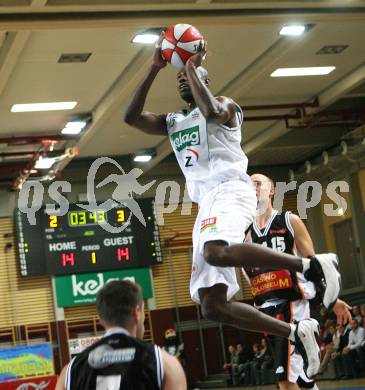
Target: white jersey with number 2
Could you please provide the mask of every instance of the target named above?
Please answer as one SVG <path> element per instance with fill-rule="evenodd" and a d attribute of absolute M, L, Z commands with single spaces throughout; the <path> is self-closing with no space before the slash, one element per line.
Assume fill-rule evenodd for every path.
<path fill-rule="evenodd" d="M 247 173 L 247 166 L 248 160 L 241 147 L 241 128 L 243 117 L 240 107 L 236 105 L 236 113 L 239 126 L 231 128 L 224 125 L 211 122 L 207 122 L 197 106 L 191 113 L 184 110 L 167 114 L 166 120 L 169 138 L 178 162 L 183 173 L 186 179 L 189 195 L 192 200 L 198 203 L 205 194 L 221 183 L 232 180 L 242 180 L 248 183 L 251 182 Z"/>

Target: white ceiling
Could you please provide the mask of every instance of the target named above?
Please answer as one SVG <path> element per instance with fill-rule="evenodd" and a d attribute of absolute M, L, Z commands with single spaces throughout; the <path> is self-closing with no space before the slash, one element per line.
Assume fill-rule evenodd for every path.
<path fill-rule="evenodd" d="M 244 106 L 253 105 L 309 102 L 318 97 L 323 108 L 349 93 L 365 81 L 365 52 L 363 42 L 365 35 L 365 1 L 240 1 L 178 0 L 174 1 L 60 0 L 2 0 L 0 6 L 0 137 L 47 135 L 58 134 L 63 125 L 75 114 L 92 113 L 93 121 L 87 132 L 78 140 L 66 142 L 63 147 L 75 145 L 80 148 L 80 157 L 130 154 L 142 149 L 159 146 L 159 152 L 151 167 L 168 155 L 170 151 L 164 137 L 148 136 L 122 123 L 123 112 L 131 93 L 149 65 L 153 48 L 130 43 L 133 36 L 146 28 L 164 26 L 178 22 L 193 23 L 203 34 L 208 43 L 207 67 L 209 71 L 213 93 L 228 95 Z M 290 131 L 283 121 L 270 120 L 257 122 L 246 121 L 244 128 L 244 145 L 252 156 Z M 170 66 L 162 71 L 152 89 L 146 105 L 147 110 L 163 113 L 183 106 L 176 91 L 175 69 Z M 334 65 L 337 69 L 328 76 L 297 78 L 271 78 L 270 73 L 278 67 L 309 66 Z M 16 103 L 75 101 L 79 102 L 74 110 L 42 113 L 10 113 L 10 107 Z M 278 33 L 282 25 L 290 22 L 301 22 L 313 25 L 309 32 L 298 38 L 281 38 Z M 92 53 L 87 62 L 66 64 L 57 62 L 62 53 Z M 319 55 L 315 53 L 325 45 L 350 45 L 339 55 Z M 245 116 L 292 114 L 294 109 L 247 111 Z M 310 154 L 305 137 L 299 137 L 297 141 Z M 3 147 L 0 152 L 20 149 Z M 272 163 L 283 160 L 276 156 Z M 24 150 L 36 150 L 35 145 Z"/>

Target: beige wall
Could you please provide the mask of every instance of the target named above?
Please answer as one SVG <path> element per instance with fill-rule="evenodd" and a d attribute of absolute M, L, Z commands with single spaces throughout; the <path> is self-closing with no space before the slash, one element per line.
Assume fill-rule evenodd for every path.
<path fill-rule="evenodd" d="M 363 209 L 365 212 L 365 169 L 363 169 L 359 171 L 358 175 L 360 187 L 361 192 L 362 204 Z"/>
<path fill-rule="evenodd" d="M 331 252 L 337 252 L 335 241 L 333 229 L 334 224 L 345 220 L 352 217 L 352 213 L 350 201 L 349 197 L 349 193 L 341 193 L 341 196 L 346 200 L 347 206 L 346 212 L 342 215 L 334 216 L 327 216 L 324 212 L 324 205 L 334 203 L 327 196 L 325 190 L 322 195 L 321 204 L 323 227 L 328 250 Z"/>

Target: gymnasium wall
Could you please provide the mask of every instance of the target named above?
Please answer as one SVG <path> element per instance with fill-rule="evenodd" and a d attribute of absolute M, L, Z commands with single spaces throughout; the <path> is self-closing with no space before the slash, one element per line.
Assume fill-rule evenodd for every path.
<path fill-rule="evenodd" d="M 362 207 L 365 213 L 365 169 L 361 169 L 359 172 L 359 180 L 361 193 Z"/>
<path fill-rule="evenodd" d="M 51 278 L 47 276 L 22 278 L 19 274 L 17 252 L 13 219 L 9 217 L 0 219 L 0 244 L 2 249 L 0 253 L 0 327 L 4 327 L 31 323 L 55 321 L 51 283 Z M 191 232 L 197 210 L 196 205 L 192 206 L 190 215 L 182 215 L 182 205 L 176 205 L 177 209 L 173 213 L 165 215 L 165 223 L 160 228 L 164 262 L 160 265 L 152 266 L 153 282 L 155 294 L 150 306 L 155 309 L 160 309 L 173 307 L 188 306 L 192 304 L 189 293 L 189 285 L 191 265 Z M 96 317 L 94 305 L 65 308 L 65 320 L 72 320 Z M 158 207 L 158 211 L 162 209 Z"/>
<path fill-rule="evenodd" d="M 35 323 L 49 322 L 54 320 L 53 297 L 52 299 L 51 280 L 49 277 L 39 277 L 21 278 L 19 274 L 17 252 L 17 246 L 15 238 L 14 225 L 13 219 L 9 217 L 0 218 L 0 319 L 0 328 Z"/>
<path fill-rule="evenodd" d="M 316 216 L 321 219 L 317 222 L 321 224 L 327 251 L 339 253 L 340 257 L 340 269 L 342 276 L 342 297 L 353 304 L 362 304 L 365 300 L 365 196 L 365 169 L 358 169 L 360 170 L 349 171 L 340 176 L 339 172 L 335 176 L 327 179 L 326 183 L 332 180 L 343 180 L 349 184 L 349 193 L 344 192 L 340 195 L 344 198 L 344 202 L 341 206 L 344 212 L 340 208 L 336 216 L 328 216 L 323 212 L 325 203 L 331 203 L 325 193 L 323 194 L 320 206 L 321 213 Z M 342 230 L 344 233 L 336 239 L 336 230 L 338 235 Z"/>
<path fill-rule="evenodd" d="M 343 221 L 352 217 L 352 208 L 350 200 L 350 193 L 343 193 L 341 196 L 343 197 L 347 205 L 346 211 L 337 215 L 333 216 L 328 216 L 323 212 L 322 211 L 322 218 L 325 238 L 327 243 L 328 251 L 332 252 L 336 252 L 336 246 L 333 229 L 333 225 L 339 222 Z M 328 197 L 326 193 L 322 193 L 321 210 L 323 211 L 324 209 L 325 204 L 333 203 Z"/>
<path fill-rule="evenodd" d="M 64 321 L 57 322 L 54 305 L 50 277 L 20 278 L 18 270 L 18 263 L 12 214 L 16 199 L 14 193 L 1 191 L 0 199 L 0 240 L 0 342 L 26 340 L 27 329 L 39 324 L 44 331 L 34 331 L 29 337 L 38 337 L 49 330 L 52 335 L 46 337 L 56 343 L 62 341 L 56 337 L 67 338 L 68 333 L 74 335 L 82 331 L 94 333 L 102 329 L 96 320 L 95 305 L 89 305 L 64 308 Z M 199 314 L 189 295 L 189 285 L 191 265 L 191 232 L 197 211 L 196 205 L 191 205 L 191 213 L 189 213 L 189 203 L 183 207 L 179 204 L 174 212 L 165 215 L 165 222 L 160 228 L 164 260 L 163 264 L 152 267 L 154 296 L 148 303 L 150 313 L 150 339 L 154 339 L 156 343 L 162 343 L 165 329 L 174 326 L 180 322 L 199 321 Z M 361 208 L 363 218 L 365 210 L 365 169 L 356 173 L 357 187 L 354 179 L 350 180 L 351 188 L 348 200 L 349 208 L 343 216 L 328 218 L 321 213 L 322 203 L 319 208 L 319 217 L 314 220 L 323 225 L 322 234 L 328 248 L 335 250 L 332 228 L 333 224 L 353 216 L 354 201 L 357 210 Z M 239 342 L 243 336 L 249 344 L 257 337 L 229 328 L 223 328 L 224 344 Z M 284 202 L 284 210 L 298 211 L 296 193 L 287 193 Z M 76 181 L 69 197 L 70 202 L 78 201 L 78 194 L 86 192 L 86 185 Z M 240 274 L 241 291 L 236 299 L 249 301 L 251 297 L 249 287 Z M 184 335 L 193 345 L 198 342 L 196 330 L 185 330 Z M 215 364 L 225 358 L 211 359 L 215 352 L 207 346 L 209 365 L 213 371 Z M 216 328 L 204 329 L 203 338 L 218 338 Z M 97 200 L 104 199 L 110 196 L 112 187 L 106 187 L 98 195 Z M 62 365 L 66 362 L 68 352 L 64 349 Z M 354 199 L 352 188 L 358 192 L 359 197 Z M 158 178 L 157 185 L 166 178 Z M 159 205 L 160 214 L 163 206 Z M 179 181 L 183 183 L 180 176 Z"/>

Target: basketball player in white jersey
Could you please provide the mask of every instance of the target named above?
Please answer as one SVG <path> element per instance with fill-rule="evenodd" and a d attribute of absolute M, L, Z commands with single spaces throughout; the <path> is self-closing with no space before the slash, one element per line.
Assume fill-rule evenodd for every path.
<path fill-rule="evenodd" d="M 215 97 L 208 88 L 209 82 L 207 71 L 200 66 L 206 53 L 206 43 L 202 44 L 197 54 L 193 55 L 177 75 L 178 90 L 182 99 L 187 103 L 186 109 L 171 113 L 159 115 L 144 110 L 146 98 L 152 84 L 159 73 L 167 64 L 161 57 L 160 45 L 163 38 L 162 32 L 154 54 L 152 63 L 143 79 L 134 92 L 125 114 L 125 122 L 147 133 L 168 136 L 180 167 L 185 176 L 190 198 L 199 204 L 199 211 L 193 232 L 193 261 L 190 291 L 193 300 L 201 304 L 203 316 L 208 319 L 244 329 L 260 332 L 266 332 L 288 338 L 297 344 L 304 358 L 306 372 L 309 377 L 315 375 L 319 368 L 319 349 L 314 336 L 318 333 L 318 323 L 314 320 L 301 321 L 296 325 L 286 323 L 265 315 L 249 305 L 229 301 L 239 289 L 234 267 L 251 266 L 264 267 L 268 264 L 275 264 L 278 268 L 307 273 L 321 288 L 323 301 L 326 307 L 331 307 L 337 299 L 340 288 L 340 277 L 336 267 L 338 258 L 333 254 L 319 255 L 312 259 L 296 257 L 278 252 L 253 244 L 243 244 L 245 232 L 255 218 L 257 201 L 247 172 L 247 158 L 241 148 L 241 130 L 243 115 L 240 107 L 232 99 L 222 96 Z"/>
<path fill-rule="evenodd" d="M 288 323 L 310 318 L 310 305 L 309 300 L 315 300 L 316 292 L 313 283 L 306 280 L 303 274 L 270 268 L 245 267 L 243 271 L 250 284 L 256 307 L 264 313 Z M 273 209 L 272 202 L 275 191 L 273 180 L 263 174 L 255 174 L 250 177 L 255 188 L 258 201 L 257 216 L 246 236 L 246 240 L 290 254 L 300 253 L 301 256 L 311 257 L 315 254 L 312 240 L 302 220 L 296 215 L 289 212 L 280 213 Z M 287 339 L 276 336 L 268 336 L 271 344 L 275 359 L 274 369 L 277 381 L 281 390 L 299 390 L 299 387 L 305 389 L 318 389 L 314 381 L 307 378 L 303 370 L 303 361 L 301 357 L 289 343 Z M 336 313 L 338 323 L 349 323 L 351 319 L 350 307 L 343 301 L 338 298 L 332 310 Z"/>

